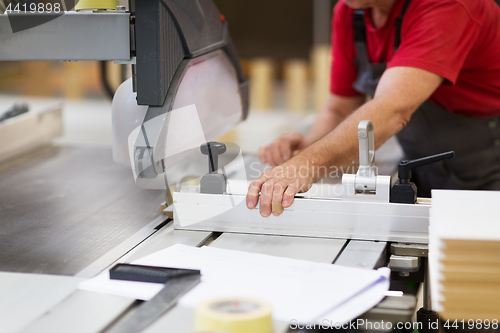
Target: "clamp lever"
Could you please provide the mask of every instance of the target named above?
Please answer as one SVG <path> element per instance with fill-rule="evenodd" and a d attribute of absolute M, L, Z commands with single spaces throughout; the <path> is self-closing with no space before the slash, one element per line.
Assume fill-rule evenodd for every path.
<path fill-rule="evenodd" d="M 201 145 L 200 148 L 201 153 L 208 156 L 209 168 L 209 173 L 205 174 L 201 179 L 200 184 L 200 192 L 208 194 L 222 194 L 226 192 L 227 184 L 227 179 L 225 175 L 218 172 L 218 156 L 224 154 L 226 151 L 226 145 L 222 143 L 211 141 L 213 142 L 207 142 Z"/>
<path fill-rule="evenodd" d="M 374 127 L 371 121 L 367 120 L 362 120 L 358 126 L 359 154 L 359 167 L 356 180 L 356 190 L 361 191 L 374 191 L 376 188 L 375 178 L 377 177 L 377 169 L 375 165 L 375 150 Z"/>
<path fill-rule="evenodd" d="M 218 169 L 218 156 L 224 154 L 226 151 L 226 145 L 223 143 L 216 142 L 212 141 L 213 142 L 207 142 L 203 144 L 200 146 L 200 150 L 203 155 L 208 155 L 209 159 L 209 172 L 211 173 L 215 173 Z"/>
<path fill-rule="evenodd" d="M 455 155 L 454 151 L 447 152 L 425 157 L 410 161 L 404 160 L 399 163 L 398 170 L 398 175 L 399 181 L 391 188 L 391 202 L 396 203 L 400 203 L 415 204 L 417 201 L 417 186 L 412 182 L 410 180 L 412 174 L 412 170 L 416 168 L 446 159 L 452 159 Z"/>
<path fill-rule="evenodd" d="M 359 154 L 359 167 L 356 174 L 344 174 L 342 178 L 342 185 L 343 189 L 342 196 L 342 200 L 347 201 L 360 201 L 383 202 L 389 202 L 391 178 L 390 176 L 379 176 L 377 170 L 375 163 L 375 148 L 374 127 L 372 122 L 368 120 L 362 120 L 358 126 Z"/>

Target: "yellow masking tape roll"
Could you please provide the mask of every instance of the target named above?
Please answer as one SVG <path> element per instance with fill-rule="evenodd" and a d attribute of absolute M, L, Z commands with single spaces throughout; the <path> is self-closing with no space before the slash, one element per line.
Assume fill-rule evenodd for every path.
<path fill-rule="evenodd" d="M 220 331 L 234 333 L 272 333 L 273 329 L 272 326 L 271 307 L 269 303 L 257 300 L 244 298 L 241 299 L 227 298 L 205 301 L 195 308 L 195 326 L 196 332 L 201 332 Z"/>
<path fill-rule="evenodd" d="M 117 0 L 79 0 L 76 5 L 75 8 L 76 10 L 95 9 L 106 9 L 115 10 L 118 5 L 119 5 L 119 1 Z"/>

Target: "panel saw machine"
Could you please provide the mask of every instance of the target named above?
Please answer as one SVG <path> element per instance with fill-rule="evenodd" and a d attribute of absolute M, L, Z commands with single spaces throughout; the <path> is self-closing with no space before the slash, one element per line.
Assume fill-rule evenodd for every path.
<path fill-rule="evenodd" d="M 311 190 L 299 196 L 291 207 L 278 217 L 262 218 L 257 209 L 247 210 L 245 198 L 249 183 L 249 163 L 256 163 L 255 159 L 245 157 L 235 144 L 212 141 L 246 117 L 248 110 L 248 89 L 233 49 L 223 55 L 218 49 L 191 60 L 183 74 L 174 76 L 165 104 L 162 108 L 149 106 L 141 126 L 127 128 L 121 138 L 124 161 L 129 158 L 137 185 L 148 188 L 165 188 L 168 194 L 173 188 L 172 199 L 167 193 L 167 202 L 173 206 L 174 227 L 179 230 L 186 230 L 245 234 L 348 239 L 370 241 L 391 242 L 391 257 L 382 260 L 388 262 L 396 278 L 404 278 L 418 271 L 424 274 L 426 263 L 430 201 L 417 199 L 415 184 L 410 182 L 411 169 L 454 156 L 454 152 L 449 152 L 412 161 L 401 161 L 398 171 L 398 180 L 393 184 L 390 176 L 378 175 L 375 160 L 374 128 L 370 121 L 362 121 L 358 128 L 360 166 L 356 174 L 344 174 L 340 184 L 315 184 Z M 427 279 L 425 279 L 425 305 L 420 317 L 431 314 Z M 232 67 L 223 65 L 228 54 L 233 57 Z M 207 67 L 212 62 L 219 73 Z"/>
<path fill-rule="evenodd" d="M 279 217 L 261 218 L 257 209 L 248 210 L 244 203 L 249 180 L 248 164 L 256 160 L 244 155 L 235 144 L 214 141 L 248 116 L 249 89 L 228 31 L 228 23 L 210 0 L 153 0 L 129 1 L 129 11 L 120 6 L 97 8 L 96 2 L 80 0 L 77 5 L 78 11 L 58 15 L 43 13 L 14 13 L 0 16 L 0 44 L 9 46 L 0 48 L 0 60 L 57 60 L 61 61 L 106 60 L 132 65 L 132 77 L 120 86 L 113 101 L 113 158 L 118 163 L 132 168 L 134 178 L 138 186 L 154 189 L 163 188 L 167 193 L 167 202 L 174 213 L 174 225 L 176 229 L 258 235 L 277 235 L 316 238 L 332 238 L 381 242 L 391 253 L 382 257 L 377 266 L 389 264 L 396 280 L 416 275 L 419 282 L 424 281 L 424 310 L 430 311 L 428 279 L 425 280 L 430 202 L 416 198 L 416 186 L 410 182 L 412 168 L 453 157 L 453 151 L 399 164 L 398 180 L 393 183 L 390 176 L 378 175 L 375 163 L 374 130 L 371 121 L 362 121 L 358 128 L 360 161 L 357 174 L 343 174 L 341 184 L 316 184 L 306 193 L 298 195 L 293 205 Z M 389 308 L 384 314 L 394 319 L 397 313 Z"/>
<path fill-rule="evenodd" d="M 310 190 L 304 194 L 299 194 L 291 207 L 286 209 L 279 217 L 262 218 L 257 209 L 247 210 L 245 199 L 248 183 L 230 179 L 226 182 L 224 177 L 220 177 L 222 186 L 212 188 L 204 184 L 209 176 L 211 182 L 215 175 L 225 176 L 212 168 L 212 160 L 216 161 L 221 150 L 220 143 L 210 142 L 212 149 L 202 145 L 202 152 L 209 156 L 209 173 L 202 177 L 200 187 L 186 186 L 179 192 L 174 193 L 174 220 L 177 228 L 191 230 L 204 230 L 224 232 L 238 232 L 279 235 L 338 238 L 427 244 L 428 239 L 428 222 L 430 203 L 423 200 L 417 200 L 415 184 L 409 181 L 412 168 L 448 158 L 453 157 L 453 151 L 412 161 L 402 161 L 399 166 L 399 180 L 391 189 L 391 177 L 378 175 L 375 163 L 374 129 L 371 121 L 364 120 L 358 125 L 359 153 L 360 159 L 357 174 L 343 174 L 341 184 L 314 184 Z M 209 155 L 206 151 L 210 149 L 213 153 Z"/>

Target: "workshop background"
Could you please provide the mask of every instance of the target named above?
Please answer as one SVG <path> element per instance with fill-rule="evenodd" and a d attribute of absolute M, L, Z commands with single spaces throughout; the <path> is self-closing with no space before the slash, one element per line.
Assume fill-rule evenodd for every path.
<path fill-rule="evenodd" d="M 73 292 L 80 280 L 94 276 L 106 266 L 107 261 L 127 253 L 129 260 L 140 258 L 146 252 L 127 252 L 131 248 L 143 243 L 151 249 L 160 250 L 170 241 L 194 246 L 211 245 L 222 233 L 197 232 L 193 237 L 172 236 L 173 227 L 163 214 L 164 202 L 169 199 L 164 190 L 148 190 L 135 185 L 131 171 L 111 161 L 112 136 L 111 103 L 114 92 L 131 74 L 131 66 L 97 61 L 57 62 L 40 61 L 0 62 L 0 114 L 17 103 L 24 103 L 36 115 L 41 109 L 47 116 L 36 118 L 40 128 L 47 127 L 43 122 L 54 120 L 56 129 L 48 137 L 59 135 L 60 115 L 62 111 L 62 134 L 55 141 L 40 148 L 40 141 L 22 151 L 16 151 L 16 144 L 26 137 L 27 127 L 19 127 L 14 136 L 5 135 L 7 145 L 0 145 L 0 154 L 9 145 L 14 153 L 0 163 L 0 228 L 0 272 L 8 276 L 12 285 L 21 284 L 29 296 L 19 302 L 23 306 L 34 299 L 54 299 L 54 306 L 59 302 L 53 294 L 46 296 L 52 289 L 58 290 L 59 279 L 67 281 L 61 299 Z M 280 135 L 294 129 L 304 130 L 309 126 L 328 96 L 331 58 L 331 28 L 332 10 L 338 0 L 255 0 L 249 1 L 213 0 L 227 21 L 245 73 L 250 82 L 250 111 L 247 119 L 217 141 L 237 143 L 248 156 Z M 387 243 L 325 238 L 317 239 L 269 236 L 280 241 L 268 246 L 279 255 L 288 251 L 302 260 L 311 253 L 325 262 L 354 267 L 374 268 L 389 250 Z M 424 287 L 409 278 L 391 296 L 396 297 L 406 294 L 401 303 L 410 304 L 408 312 L 412 315 L 418 289 L 419 309 L 423 302 Z M 254 240 L 238 235 L 250 252 L 268 242 L 268 235 L 260 235 Z M 52 285 L 44 289 L 38 284 L 32 284 L 29 276 L 22 273 L 43 274 Z M 11 325 L 23 325 L 42 313 L 24 311 L 28 318 L 14 318 Z M 352 259 L 355 252 L 366 253 L 374 265 Z M 61 303 L 53 318 L 66 313 L 66 303 Z M 390 167 L 395 166 L 402 152 L 391 148 L 396 157 Z M 377 162 L 384 162 L 383 152 L 377 151 Z M 411 275 L 407 272 L 394 272 L 404 279 Z M 421 281 L 425 273 L 423 269 L 415 273 Z M 10 2 L 0 0 L 0 11 Z M 17 301 L 18 295 L 12 292 L 11 298 Z M 185 229 L 179 235 L 190 234 Z M 127 1 L 121 0 L 119 4 L 126 5 Z M 127 308 L 129 303 L 119 301 Z M 1 318 L 9 317 L 6 311 Z M 421 259 L 425 267 L 427 259 Z M 155 233 L 157 238 L 148 238 Z"/>
<path fill-rule="evenodd" d="M 245 73 L 250 80 L 251 98 L 251 112 L 248 120 L 220 139 L 240 144 L 246 152 L 256 152 L 259 146 L 269 143 L 278 135 L 287 132 L 303 121 L 305 126 L 313 120 L 310 116 L 322 106 L 328 94 L 330 53 L 330 36 L 332 11 L 336 0 L 316 0 L 312 1 L 290 0 L 261 0 L 247 1 L 215 0 L 216 4 L 227 21 Z M 25 62 L 0 62 L 0 94 L 9 96 L 9 103 L 15 96 L 42 98 L 61 98 L 66 101 L 64 109 L 65 135 L 62 140 L 66 143 L 76 142 L 111 145 L 110 97 L 122 82 L 131 75 L 130 65 L 118 65 L 111 62 L 63 62 L 29 61 Z M 91 123 L 110 126 L 91 138 L 84 134 L 87 121 L 81 122 L 85 115 L 85 111 L 93 120 L 97 117 L 103 120 Z M 265 122 L 266 126 L 254 126 Z M 120 1 L 125 6 L 127 1 Z M 267 118 L 273 121 L 262 121 Z"/>

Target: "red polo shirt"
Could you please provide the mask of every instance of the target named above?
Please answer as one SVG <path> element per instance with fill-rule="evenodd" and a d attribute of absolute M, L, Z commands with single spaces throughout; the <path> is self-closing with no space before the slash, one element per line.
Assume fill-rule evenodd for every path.
<path fill-rule="evenodd" d="M 492 0 L 412 0 L 403 20 L 401 36 L 401 44 L 398 51 L 394 53 L 395 21 L 401 12 L 405 0 L 395 0 L 385 25 L 375 29 L 371 20 L 371 9 L 365 10 L 365 19 L 368 55 L 372 63 L 388 62 L 388 67 L 405 66 L 420 68 L 438 74 L 446 79 L 430 98 L 432 102 L 448 110 L 469 116 L 484 117 L 500 115 L 500 7 Z M 353 26 L 353 10 L 340 0 L 334 11 L 332 40 L 333 54 L 330 91 L 334 94 L 345 96 L 355 96 L 361 94 L 352 87 L 358 75 L 354 60 L 356 56 Z"/>

